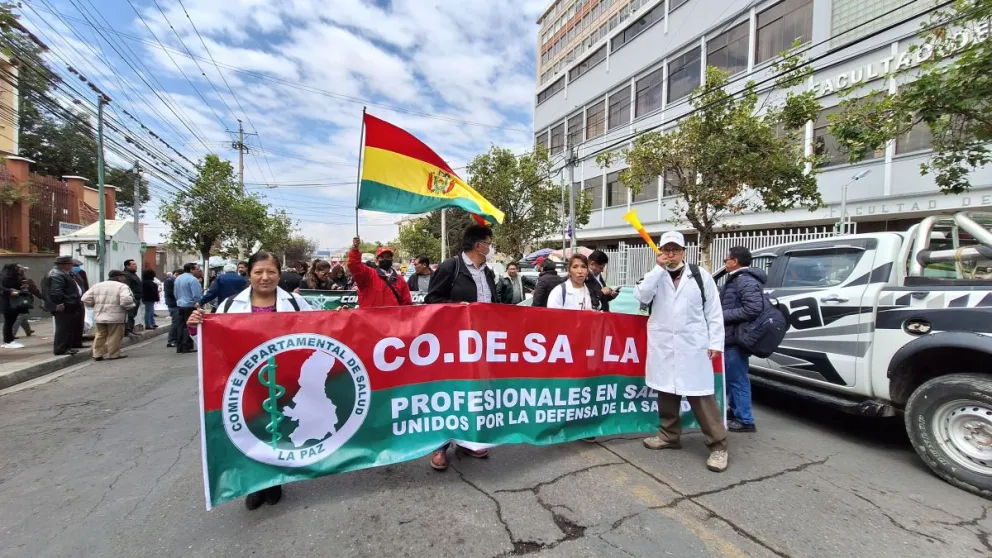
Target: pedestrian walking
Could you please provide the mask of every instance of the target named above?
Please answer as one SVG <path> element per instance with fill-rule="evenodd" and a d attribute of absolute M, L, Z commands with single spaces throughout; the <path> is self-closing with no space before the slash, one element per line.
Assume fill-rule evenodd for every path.
<path fill-rule="evenodd" d="M 96 332 L 93 347 L 93 356 L 95 361 L 101 361 L 105 359 L 114 360 L 127 357 L 121 354 L 121 345 L 128 313 L 136 304 L 130 288 L 126 283 L 127 277 L 125 273 L 119 270 L 112 270 L 108 275 L 108 280 L 95 285 L 82 296 L 82 303 L 86 306 L 94 309 L 94 320 Z"/>
<path fill-rule="evenodd" d="M 751 400 L 751 386 L 749 376 L 749 364 L 750 352 L 741 344 L 738 333 L 740 327 L 759 318 L 764 308 L 764 295 L 763 288 L 767 280 L 767 273 L 760 269 L 751 268 L 752 256 L 746 247 L 732 247 L 724 260 L 728 276 L 721 295 L 721 299 L 725 328 L 725 371 L 728 390 L 728 405 L 733 419 L 728 422 L 728 430 L 735 432 L 755 432 Z"/>
<path fill-rule="evenodd" d="M 42 293 L 45 300 L 46 309 L 53 314 L 55 325 L 53 351 L 55 355 L 74 354 L 78 353 L 77 347 L 82 347 L 82 337 L 83 323 L 80 317 L 84 310 L 81 302 L 82 288 L 75 280 L 71 271 L 73 266 L 73 259 L 69 256 L 61 256 L 55 259 L 55 265 L 45 278 L 42 285 Z"/>
<path fill-rule="evenodd" d="M 595 310 L 592 293 L 588 283 L 588 259 L 580 254 L 575 254 L 568 260 L 568 276 L 566 280 L 552 290 L 548 297 L 547 308 L 556 309 L 579 310 Z"/>
<path fill-rule="evenodd" d="M 559 276 L 555 262 L 549 259 L 545 259 L 541 265 L 541 269 L 533 295 L 532 302 L 532 307 L 547 307 L 549 296 L 552 290 L 563 282 L 565 279 Z"/>
<path fill-rule="evenodd" d="M 181 325 L 177 333 L 176 349 L 178 354 L 190 353 L 195 352 L 193 340 L 188 331 L 187 323 L 189 318 L 197 308 L 201 301 L 202 295 L 202 289 L 199 279 L 202 275 L 202 271 L 196 263 L 186 263 L 183 268 L 184 272 L 175 281 L 174 292 L 179 310 L 179 321 Z"/>
<path fill-rule="evenodd" d="M 224 266 L 224 273 L 220 274 L 211 282 L 210 286 L 200 302 L 201 305 L 216 301 L 215 305 L 219 305 L 228 298 L 235 296 L 247 288 L 249 283 L 247 278 L 237 273 L 237 268 L 235 264 L 228 264 Z"/>
<path fill-rule="evenodd" d="M 317 259 L 311 265 L 301 287 L 310 290 L 319 290 L 324 291 L 333 290 L 333 283 L 331 279 L 331 265 L 327 260 Z"/>
<path fill-rule="evenodd" d="M 487 226 L 471 225 L 464 231 L 460 254 L 443 262 L 438 266 L 425 299 L 425 304 L 462 303 L 495 303 L 496 286 L 494 273 L 488 264 L 494 260 L 495 252 L 492 246 L 493 231 Z M 432 453 L 430 459 L 431 468 L 443 472 L 448 466 L 447 451 L 451 443 L 446 443 Z M 473 450 L 458 445 L 457 450 L 476 458 L 487 458 L 490 452 L 486 449 Z"/>
<path fill-rule="evenodd" d="M 681 432 L 680 406 L 682 397 L 686 397 L 704 434 L 705 442 L 710 451 L 706 466 L 713 472 L 724 472 L 728 465 L 727 431 L 715 395 L 712 359 L 719 357 L 724 348 L 724 325 L 718 290 L 710 274 L 696 266 L 684 264 L 685 244 L 683 235 L 675 230 L 661 236 L 661 249 L 656 259 L 658 266 L 647 274 L 635 290 L 634 295 L 641 303 L 651 305 L 647 329 L 646 385 L 657 391 L 660 422 L 658 435 L 645 439 L 643 443 L 648 449 L 679 449 Z"/>
<path fill-rule="evenodd" d="M 220 313 L 237 314 L 307 311 L 313 310 L 304 299 L 298 295 L 278 287 L 280 280 L 281 263 L 278 257 L 268 252 L 260 252 L 251 256 L 247 265 L 250 286 L 236 296 L 229 298 L 215 310 Z M 276 505 L 282 497 L 282 486 L 275 486 L 248 495 L 244 503 L 249 510 L 255 510 L 265 503 Z M 203 319 L 204 312 L 198 309 L 191 314 L 187 321 L 190 333 L 195 334 Z"/>
<path fill-rule="evenodd" d="M 509 262 L 506 267 L 506 271 L 507 275 L 500 280 L 497 284 L 497 301 L 503 304 L 511 304 L 515 305 L 525 300 L 527 294 L 532 293 L 536 285 L 536 281 L 519 275 L 519 264 L 515 262 Z"/>
<path fill-rule="evenodd" d="M 0 348 L 9 349 L 16 349 L 23 348 L 23 344 L 15 342 L 16 325 L 21 313 L 19 306 L 15 301 L 19 299 L 22 293 L 21 289 L 23 281 L 16 262 L 4 266 L 0 274 L 0 309 L 3 315 L 3 343 Z"/>
<path fill-rule="evenodd" d="M 34 332 L 29 323 L 30 311 L 34 306 L 34 300 L 29 304 L 22 302 L 18 317 L 13 326 L 13 332 L 16 337 L 19 330 L 23 329 L 26 337 L 31 337 Z M 40 290 L 33 280 L 26 276 L 29 268 L 18 264 L 17 268 L 22 281 L 21 288 L 22 298 L 25 293 L 29 294 L 35 299 L 39 301 L 43 300 L 42 295 Z"/>
<path fill-rule="evenodd" d="M 429 289 L 434 273 L 430 266 L 430 259 L 425 256 L 418 256 L 414 263 L 414 274 L 406 281 L 411 292 L 427 293 Z"/>
<path fill-rule="evenodd" d="M 393 266 L 393 250 L 388 247 L 380 247 L 376 253 L 376 265 L 374 269 L 367 266 L 361 262 L 360 239 L 355 236 L 348 258 L 348 267 L 358 291 L 358 308 L 368 308 L 412 305 L 412 297 L 407 283 L 401 279 Z"/>
<path fill-rule="evenodd" d="M 144 305 L 144 328 L 150 330 L 157 329 L 157 325 L 155 319 L 155 306 L 159 301 L 159 291 L 155 271 L 151 269 L 145 269 L 142 274 L 142 297 L 141 301 Z"/>
<path fill-rule="evenodd" d="M 603 312 L 610 312 L 610 302 L 616 298 L 619 294 L 619 288 L 615 289 L 609 287 L 603 275 L 609 260 L 607 255 L 603 251 L 595 250 L 588 256 L 589 266 L 589 272 L 587 280 L 593 300 L 594 306 Z"/>
<path fill-rule="evenodd" d="M 138 268 L 137 261 L 130 259 L 124 261 L 124 270 L 126 282 L 131 289 L 133 298 L 137 305 L 128 312 L 128 318 L 126 322 L 125 335 L 133 335 L 135 327 L 135 321 L 138 314 L 143 291 L 141 278 L 137 274 Z"/>
<path fill-rule="evenodd" d="M 167 347 L 171 348 L 176 346 L 181 319 L 180 312 L 175 295 L 175 281 L 182 273 L 183 269 L 176 269 L 167 277 L 163 283 L 163 287 L 164 301 L 168 309 L 170 317 L 170 326 L 167 339 Z"/>

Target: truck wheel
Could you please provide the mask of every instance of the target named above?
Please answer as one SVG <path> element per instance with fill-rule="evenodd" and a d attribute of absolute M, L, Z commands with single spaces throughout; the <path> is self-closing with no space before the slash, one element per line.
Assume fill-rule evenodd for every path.
<path fill-rule="evenodd" d="M 936 474 L 953 485 L 992 500 L 992 377 L 981 374 L 952 374 L 931 379 L 920 386 L 910 396 L 905 409 L 905 418 L 908 435 L 917 453 Z"/>

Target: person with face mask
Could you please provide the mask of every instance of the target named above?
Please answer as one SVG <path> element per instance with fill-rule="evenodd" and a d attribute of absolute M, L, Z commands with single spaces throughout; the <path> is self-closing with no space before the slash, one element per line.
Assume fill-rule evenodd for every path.
<path fill-rule="evenodd" d="M 393 267 L 393 250 L 388 247 L 380 247 L 376 253 L 376 268 L 371 268 L 362 263 L 360 247 L 361 239 L 355 236 L 348 258 L 348 268 L 352 275 L 354 283 L 358 290 L 358 308 L 367 308 L 412 305 L 412 297 L 407 283 L 401 279 Z"/>
<path fill-rule="evenodd" d="M 723 472 L 728 467 L 727 431 L 716 399 L 712 359 L 719 357 L 724 349 L 725 333 L 720 294 L 710 274 L 696 266 L 684 263 L 685 245 L 683 234 L 671 230 L 661 237 L 657 265 L 635 289 L 634 295 L 641 303 L 650 305 L 651 311 L 647 326 L 646 385 L 657 391 L 660 422 L 658 435 L 644 439 L 643 444 L 650 449 L 680 449 L 681 422 L 680 409 L 682 397 L 686 397 L 704 434 L 704 440 L 710 452 L 706 465 L 710 471 Z"/>

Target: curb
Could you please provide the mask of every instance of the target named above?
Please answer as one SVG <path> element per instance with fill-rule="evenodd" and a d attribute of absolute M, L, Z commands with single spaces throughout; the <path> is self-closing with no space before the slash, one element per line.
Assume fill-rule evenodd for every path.
<path fill-rule="evenodd" d="M 67 367 L 92 360 L 92 347 L 80 350 L 76 355 L 64 355 L 58 356 L 52 355 L 52 359 L 11 372 L 0 374 L 0 390 L 50 374 Z M 122 343 L 123 348 L 168 333 L 169 326 L 149 331 L 145 331 L 132 338 L 125 337 Z"/>

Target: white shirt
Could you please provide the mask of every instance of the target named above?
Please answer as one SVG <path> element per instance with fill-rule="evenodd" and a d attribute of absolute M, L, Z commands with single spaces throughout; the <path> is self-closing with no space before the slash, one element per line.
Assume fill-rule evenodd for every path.
<path fill-rule="evenodd" d="M 584 284 L 577 288 L 573 286 L 571 280 L 566 281 L 553 289 L 549 295 L 547 304 L 547 308 L 573 310 L 593 310 L 590 294 L 588 289 Z"/>

